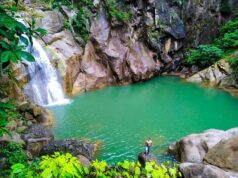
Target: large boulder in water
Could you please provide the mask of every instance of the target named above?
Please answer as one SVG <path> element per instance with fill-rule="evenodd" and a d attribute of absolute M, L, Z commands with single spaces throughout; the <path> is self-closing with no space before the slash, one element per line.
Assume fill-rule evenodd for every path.
<path fill-rule="evenodd" d="M 234 170 L 238 172 L 238 135 L 237 135 L 225 140 L 223 140 L 219 142 L 219 143 L 209 150 L 204 159 L 207 163 L 217 166 L 224 169 L 229 169 Z"/>
<path fill-rule="evenodd" d="M 228 139 L 235 135 L 238 135 L 238 128 L 234 128 L 226 131 L 218 130 L 214 129 L 208 130 L 202 133 L 198 134 L 192 134 L 185 137 L 181 139 L 181 140 L 170 146 L 168 151 L 177 157 L 177 159 L 181 162 L 202 163 L 205 156 L 208 151 L 218 143 L 222 140 Z"/>

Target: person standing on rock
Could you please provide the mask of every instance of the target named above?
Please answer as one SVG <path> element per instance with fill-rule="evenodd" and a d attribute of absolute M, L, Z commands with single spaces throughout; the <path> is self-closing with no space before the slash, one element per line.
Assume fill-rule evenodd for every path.
<path fill-rule="evenodd" d="M 150 154 L 150 151 L 152 146 L 152 142 L 151 138 L 148 138 L 145 143 L 146 149 L 145 150 L 145 154 L 148 155 Z"/>

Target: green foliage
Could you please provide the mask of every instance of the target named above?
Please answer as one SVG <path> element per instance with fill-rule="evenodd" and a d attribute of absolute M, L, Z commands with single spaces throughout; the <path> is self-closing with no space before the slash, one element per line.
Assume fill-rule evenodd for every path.
<path fill-rule="evenodd" d="M 238 19 L 237 17 L 235 18 L 234 19 L 227 22 L 221 27 L 220 32 L 220 38 L 221 38 L 225 35 L 223 34 L 230 33 L 231 33 L 238 29 Z"/>
<path fill-rule="evenodd" d="M 218 59 L 222 58 L 224 54 L 223 50 L 216 46 L 212 45 L 201 45 L 196 49 L 190 50 L 190 54 L 187 60 L 188 63 L 192 65 L 194 64 L 198 65 L 202 67 L 205 67 L 210 65 L 217 61 Z"/>
<path fill-rule="evenodd" d="M 75 177 L 79 177 L 81 174 L 81 166 L 77 158 L 72 156 L 71 154 L 67 153 L 65 155 L 58 152 L 57 151 L 54 155 L 50 156 L 44 156 L 43 155 L 42 160 L 39 164 L 39 167 L 42 171 L 40 175 L 44 178 L 48 178 L 53 177 L 58 178 Z"/>
<path fill-rule="evenodd" d="M 6 128 L 7 124 L 8 126 L 9 121 L 13 120 L 14 119 L 22 119 L 23 117 L 15 110 L 15 106 L 13 102 L 1 102 L 0 100 L 0 137 L 2 137 L 5 133 L 9 135 L 10 135 L 9 131 Z"/>
<path fill-rule="evenodd" d="M 126 161 L 117 163 L 116 165 L 112 167 L 108 165 L 105 161 L 94 160 L 88 168 L 82 165 L 77 159 L 77 158 L 68 153 L 64 154 L 56 153 L 51 156 L 43 156 L 41 161 L 37 164 L 33 166 L 32 165 L 16 164 L 12 166 L 12 177 L 27 178 L 32 176 L 25 176 L 28 175 L 39 175 L 33 177 L 38 178 L 38 177 L 45 178 L 60 178 L 83 177 L 92 177 L 101 178 L 118 177 L 133 178 L 146 177 L 159 178 L 157 177 L 164 178 L 172 178 L 181 177 L 181 174 L 178 172 L 177 165 L 158 165 L 154 162 L 147 162 L 145 168 L 142 168 L 139 162 L 132 162 Z"/>
<path fill-rule="evenodd" d="M 107 9 L 107 11 L 109 18 L 113 18 L 114 17 L 119 21 L 125 23 L 129 21 L 131 14 L 127 12 L 122 10 L 124 6 L 124 3 L 119 4 L 118 2 L 117 4 L 115 0 L 104 0 L 105 5 Z M 121 5 L 121 9 L 120 7 Z"/>
<path fill-rule="evenodd" d="M 15 164 L 12 166 L 11 167 L 12 171 L 11 169 L 11 174 L 10 178 L 41 178 L 39 174 L 38 173 L 38 164 L 34 162 L 30 164 L 23 164 L 19 163 Z"/>
<path fill-rule="evenodd" d="M 22 145 L 20 145 L 16 143 L 7 143 L 6 145 L 1 148 L 0 153 L 0 157 L 3 158 L 1 157 L 6 157 L 7 159 L 8 164 L 11 165 L 15 164 L 16 163 L 25 163 L 27 159 L 27 157 L 24 151 L 23 150 Z"/>
<path fill-rule="evenodd" d="M 89 36 L 89 19 L 91 16 L 91 9 L 94 7 L 93 2 L 92 0 L 82 0 L 78 2 L 76 6 L 77 6 L 78 10 L 77 14 L 73 19 L 71 23 L 72 26 L 76 34 L 77 34 L 83 39 L 84 45 L 85 45 L 88 40 Z"/>
<path fill-rule="evenodd" d="M 34 57 L 29 53 L 25 51 L 26 47 L 30 44 L 32 45 L 32 36 L 37 35 L 44 34 L 42 35 L 46 34 L 45 30 L 44 30 L 40 28 L 35 28 L 35 23 L 34 18 L 31 23 L 28 24 L 30 28 L 27 28 L 23 23 L 16 21 L 18 20 L 14 19 L 19 17 L 16 15 L 16 7 L 8 8 L 1 6 L 0 7 L 0 40 L 1 38 L 0 45 L 0 75 L 2 76 L 7 67 L 12 63 L 16 63 L 23 60 L 23 59 L 29 61 L 34 61 Z"/>
<path fill-rule="evenodd" d="M 200 66 L 201 67 L 205 67 L 212 64 L 221 58 L 225 56 L 223 51 L 229 52 L 229 53 L 237 49 L 238 47 L 238 17 L 235 17 L 235 18 L 227 22 L 222 26 L 220 30 L 220 34 L 213 44 L 207 45 L 201 45 L 197 48 L 192 50 L 190 50 L 190 54 L 188 58 L 187 59 L 187 63 L 190 64 L 195 64 Z M 228 61 L 231 65 L 232 68 L 236 70 L 238 68 L 236 60 L 236 58 L 232 59 L 228 60 Z"/>
<path fill-rule="evenodd" d="M 0 150 L 0 159 L 6 159 L 6 168 L 8 168 L 17 163 L 21 164 L 25 164 L 26 160 L 27 162 L 27 157 L 24 151 L 23 150 L 21 145 L 14 143 L 6 143 L 4 146 L 2 143 L 2 146 Z M 6 169 L 7 170 L 2 170 L 0 173 L 0 177 L 3 176 L 9 175 L 9 171 Z"/>
<path fill-rule="evenodd" d="M 235 30 L 232 32 L 228 32 L 224 34 L 223 38 L 217 40 L 217 44 L 219 44 L 222 48 L 227 49 L 234 49 L 238 48 L 238 29 L 236 30 Z"/>
<path fill-rule="evenodd" d="M 14 113 L 12 112 L 14 108 L 13 104 L 11 103 L 5 102 L 1 102 L 0 100 L 0 137 L 2 137 L 4 133 L 9 133 L 7 129 L 5 128 L 9 122 L 11 115 L 12 114 Z"/>
<path fill-rule="evenodd" d="M 220 31 L 220 35 L 218 39 L 216 40 L 216 44 L 220 45 L 221 48 L 228 49 L 236 49 L 238 46 L 238 19 L 237 17 L 225 23 L 223 27 L 222 27 Z"/>
<path fill-rule="evenodd" d="M 238 73 L 238 52 L 237 52 L 233 54 L 227 58 L 227 60 L 229 63 L 231 67 L 235 73 Z"/>
<path fill-rule="evenodd" d="M 74 30 L 77 34 L 79 34 L 80 38 L 81 36 L 84 42 L 85 45 L 88 40 L 89 36 L 89 23 L 88 18 L 90 17 L 90 13 L 89 13 L 87 8 L 83 7 L 81 7 L 76 16 L 73 18 L 72 22 L 72 26 Z"/>

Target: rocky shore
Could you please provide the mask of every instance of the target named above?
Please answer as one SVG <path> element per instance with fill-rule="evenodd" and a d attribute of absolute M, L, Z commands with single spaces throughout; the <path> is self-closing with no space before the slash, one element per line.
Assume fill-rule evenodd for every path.
<path fill-rule="evenodd" d="M 221 130 L 211 129 L 199 134 L 192 134 L 185 137 L 173 144 L 168 148 L 169 153 L 173 154 L 177 159 L 180 163 L 179 168 L 185 178 L 196 178 L 200 177 L 219 178 L 231 178 L 238 177 L 238 148 L 237 150 L 238 142 L 238 128 L 234 128 L 226 131 Z"/>
<path fill-rule="evenodd" d="M 17 110 L 24 118 L 24 120 L 13 120 L 8 124 L 7 128 L 9 129 L 10 135 L 6 134 L 0 138 L 0 147 L 6 143 L 11 142 L 17 143 L 22 145 L 26 151 L 27 155 L 30 160 L 43 155 L 47 155 L 51 154 L 55 152 L 66 152 L 70 153 L 75 156 L 80 160 L 83 165 L 88 165 L 95 155 L 98 148 L 97 144 L 84 141 L 72 140 L 74 139 L 68 140 L 55 140 L 51 128 L 53 121 L 53 116 L 50 111 L 37 105 L 30 102 L 25 102 L 18 105 Z M 4 160 L 8 158 L 1 157 L 0 160 L 1 166 L 4 167 Z"/>

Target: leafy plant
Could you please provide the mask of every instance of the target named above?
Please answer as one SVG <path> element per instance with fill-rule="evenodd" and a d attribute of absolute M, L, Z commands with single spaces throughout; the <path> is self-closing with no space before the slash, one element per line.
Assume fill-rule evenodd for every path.
<path fill-rule="evenodd" d="M 89 23 L 88 18 L 90 17 L 90 13 L 89 13 L 87 8 L 82 7 L 77 14 L 73 19 L 72 22 L 72 26 L 74 30 L 77 34 L 79 34 L 80 38 L 81 36 L 84 42 L 85 45 L 88 40 L 89 36 Z"/>
<path fill-rule="evenodd" d="M 6 165 L 6 169 L 4 170 L 3 168 L 2 171 L 0 173 L 0 177 L 3 176 L 3 177 L 10 174 L 9 173 L 8 168 L 17 163 L 20 164 L 25 164 L 26 160 L 27 162 L 27 157 L 21 145 L 14 143 L 8 143 L 0 145 L 2 146 L 0 150 L 0 159 L 4 159 L 6 160 L 5 165 Z"/>
<path fill-rule="evenodd" d="M 219 44 L 222 48 L 227 49 L 234 49 L 238 48 L 238 30 L 234 30 L 233 32 L 229 32 L 225 33 L 223 37 L 222 38 L 217 40 L 217 44 Z"/>
<path fill-rule="evenodd" d="M 5 128 L 9 122 L 9 112 L 13 110 L 14 107 L 12 103 L 5 102 L 1 102 L 0 100 L 0 137 L 2 137 L 4 133 L 8 133 L 9 134 L 8 130 Z"/>
<path fill-rule="evenodd" d="M 40 178 L 40 174 L 39 176 L 37 169 L 39 168 L 37 168 L 38 164 L 34 162 L 30 164 L 23 164 L 19 163 L 15 164 L 12 166 L 11 167 L 12 171 L 11 172 L 11 178 Z"/>
<path fill-rule="evenodd" d="M 131 162 L 126 160 L 118 163 L 114 166 L 110 166 L 104 161 L 100 161 L 96 160 L 92 162 L 88 168 L 82 165 L 77 159 L 77 158 L 68 153 L 64 154 L 56 153 L 51 156 L 43 156 L 41 161 L 30 169 L 31 165 L 15 164 L 17 165 L 12 166 L 12 175 L 23 175 L 23 173 L 27 175 L 33 175 L 38 173 L 38 177 L 45 178 L 56 178 L 86 177 L 105 178 L 114 177 L 137 178 L 142 177 L 146 177 L 159 178 L 157 177 L 166 178 L 173 178 L 182 177 L 181 173 L 177 170 L 177 165 L 158 165 L 154 162 L 147 162 L 145 168 L 142 168 L 139 162 Z M 27 178 L 27 176 L 24 176 L 20 178 Z"/>
<path fill-rule="evenodd" d="M 89 36 L 89 17 L 90 19 L 92 12 L 91 14 L 91 9 L 93 9 L 94 5 L 92 0 L 80 0 L 76 5 L 76 6 L 78 9 L 77 15 L 73 18 L 71 24 L 75 33 L 79 35 L 83 40 L 84 44 L 85 45 L 88 40 Z"/>
<path fill-rule="evenodd" d="M 35 23 L 34 18 L 31 23 L 28 24 L 30 28 L 28 28 L 22 23 L 14 19 L 19 17 L 16 15 L 16 7 L 8 8 L 1 6 L 0 7 L 0 39 L 1 37 L 0 46 L 0 76 L 2 76 L 4 72 L 11 63 L 16 63 L 23 60 L 23 59 L 29 61 L 34 61 L 34 57 L 24 49 L 30 44 L 32 45 L 32 36 L 41 34 L 43 35 L 46 33 L 44 29 L 39 28 L 35 29 Z"/>
<path fill-rule="evenodd" d="M 238 52 L 237 52 L 233 54 L 227 58 L 227 60 L 229 63 L 231 67 L 235 73 L 238 73 Z"/>
<path fill-rule="evenodd" d="M 49 178 L 53 177 L 58 178 L 75 177 L 79 177 L 83 172 L 81 167 L 77 158 L 72 156 L 71 154 L 67 153 L 65 155 L 58 152 L 56 152 L 56 153 L 50 156 L 44 156 L 43 155 L 42 160 L 39 164 L 39 167 L 42 171 L 40 175 L 44 178 Z"/>
<path fill-rule="evenodd" d="M 223 50 L 216 46 L 212 45 L 201 45 L 196 49 L 190 50 L 190 54 L 188 58 L 187 57 L 187 62 L 192 65 L 194 64 L 198 65 L 202 67 L 204 67 L 208 66 L 212 64 L 222 57 L 223 57 L 224 53 Z"/>
<path fill-rule="evenodd" d="M 220 37 L 223 37 L 225 33 L 229 33 L 233 32 L 238 29 L 238 19 L 237 17 L 227 22 L 221 27 L 220 32 Z"/>

